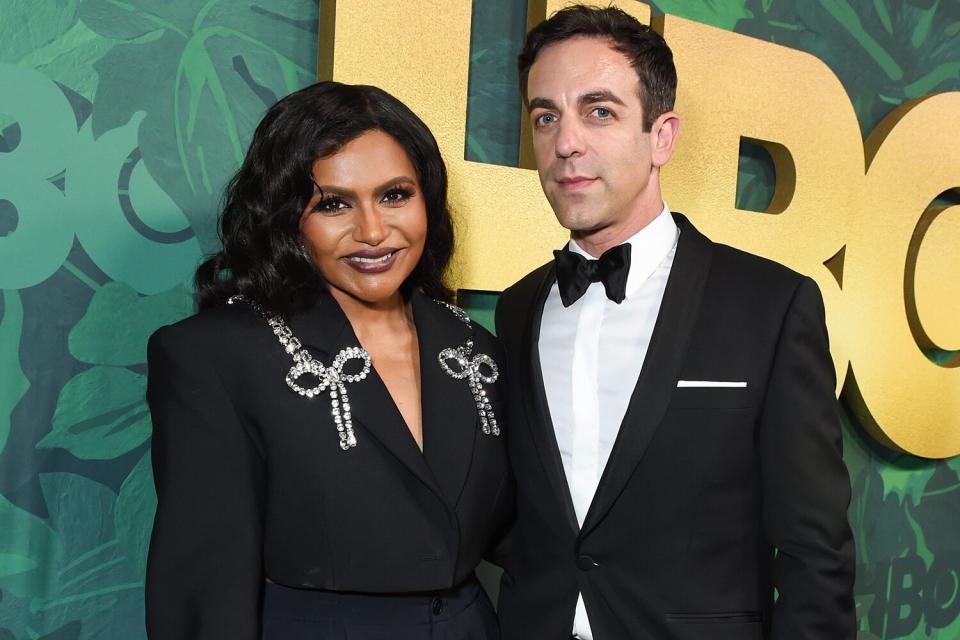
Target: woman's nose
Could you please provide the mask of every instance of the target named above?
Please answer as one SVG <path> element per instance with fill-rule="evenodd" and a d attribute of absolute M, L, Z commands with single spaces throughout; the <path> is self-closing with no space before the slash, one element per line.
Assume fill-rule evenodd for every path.
<path fill-rule="evenodd" d="M 385 240 L 389 233 L 389 230 L 385 224 L 382 215 L 372 206 L 361 207 L 358 213 L 354 230 L 354 239 L 365 244 L 376 246 Z"/>

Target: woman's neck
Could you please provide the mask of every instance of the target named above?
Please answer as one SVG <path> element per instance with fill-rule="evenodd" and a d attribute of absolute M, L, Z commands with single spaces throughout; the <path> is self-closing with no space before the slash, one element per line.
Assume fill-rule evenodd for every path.
<path fill-rule="evenodd" d="M 375 335 L 381 332 L 394 333 L 400 331 L 407 331 L 413 327 L 412 306 L 405 301 L 399 292 L 387 299 L 374 302 L 363 301 L 332 288 L 331 293 L 340 306 L 361 342 L 368 336 Z"/>

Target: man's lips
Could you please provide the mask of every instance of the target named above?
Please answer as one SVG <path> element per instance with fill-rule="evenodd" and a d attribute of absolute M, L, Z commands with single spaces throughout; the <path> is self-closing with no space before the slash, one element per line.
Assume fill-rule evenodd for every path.
<path fill-rule="evenodd" d="M 378 273 L 388 270 L 394 263 L 399 250 L 395 248 L 380 248 L 359 251 L 345 256 L 342 260 L 351 267 L 356 270 L 365 273 Z"/>
<path fill-rule="evenodd" d="M 588 187 L 594 183 L 598 178 L 592 178 L 580 176 L 576 176 L 572 177 L 558 179 L 557 182 L 562 190 L 568 192 L 578 191 Z"/>

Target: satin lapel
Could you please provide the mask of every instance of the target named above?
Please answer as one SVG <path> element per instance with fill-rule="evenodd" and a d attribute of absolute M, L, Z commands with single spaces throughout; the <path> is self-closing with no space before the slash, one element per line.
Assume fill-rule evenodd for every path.
<path fill-rule="evenodd" d="M 525 324 L 523 338 L 521 344 L 521 352 L 528 355 L 524 360 L 527 368 L 523 373 L 529 384 L 521 385 L 527 416 L 527 422 L 547 476 L 561 505 L 569 525 L 576 533 L 579 527 L 548 406 L 543 380 L 539 351 L 539 336 L 544 306 L 552 286 L 556 280 L 556 270 L 552 263 L 544 268 L 543 276 L 533 298 Z"/>
<path fill-rule="evenodd" d="M 645 451 L 662 419 L 675 386 L 698 315 L 713 254 L 712 243 L 701 234 L 681 214 L 674 214 L 681 231 L 676 254 L 644 363 L 608 461 L 585 519 L 581 535 L 588 533 L 600 522 L 622 491 Z"/>
<path fill-rule="evenodd" d="M 377 373 L 374 365 L 368 376 L 362 380 L 346 383 L 358 448 L 378 445 L 368 439 L 372 436 L 436 494 L 442 495 L 434 477 L 381 378 Z M 309 351 L 327 367 L 335 357 L 343 348 L 361 346 L 348 320 L 335 300 L 330 295 L 322 295 L 315 306 L 303 313 L 292 316 L 289 322 L 292 331 Z M 334 429 L 330 415 L 330 398 L 325 392 L 311 400 L 323 414 L 323 423 Z M 331 433 L 331 446 L 338 447 L 336 436 Z M 345 368 L 348 374 L 354 371 L 349 363 Z M 352 451 L 347 449 L 342 455 L 351 455 Z"/>
<path fill-rule="evenodd" d="M 446 374 L 439 364 L 439 353 L 445 349 L 463 345 L 472 334 L 472 327 L 459 319 L 450 310 L 421 294 L 414 294 L 413 307 L 419 342 L 424 456 L 450 506 L 456 506 L 468 474 L 478 431 L 478 414 L 467 379 L 456 379 Z"/>

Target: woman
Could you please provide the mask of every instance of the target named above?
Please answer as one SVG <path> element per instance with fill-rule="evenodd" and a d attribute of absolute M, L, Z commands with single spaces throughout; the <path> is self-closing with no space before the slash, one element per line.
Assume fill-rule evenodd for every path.
<path fill-rule="evenodd" d="M 441 638 L 487 640 L 498 636 L 495 614 L 472 573 L 505 521 L 513 494 L 500 430 L 496 364 L 502 361 L 495 339 L 451 304 L 442 277 L 454 245 L 446 200 L 446 173 L 436 142 L 424 124 L 403 104 L 377 88 L 324 82 L 294 93 L 272 107 L 256 130 L 248 155 L 229 187 L 221 224 L 223 250 L 200 267 L 197 274 L 200 314 L 158 331 L 150 340 L 148 397 L 154 422 L 153 457 L 158 503 L 147 572 L 147 625 L 151 639 Z"/>

